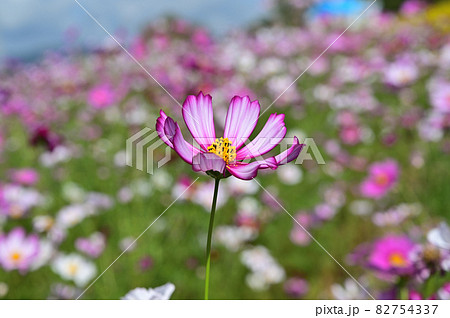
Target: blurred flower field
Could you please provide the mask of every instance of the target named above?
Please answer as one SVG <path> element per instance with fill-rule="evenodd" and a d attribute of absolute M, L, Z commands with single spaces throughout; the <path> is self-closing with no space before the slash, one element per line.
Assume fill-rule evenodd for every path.
<path fill-rule="evenodd" d="M 441 3 L 430 6 L 409 0 L 397 14 L 373 10 L 347 31 L 316 61 L 317 57 L 350 25 L 349 18 L 324 16 L 292 19 L 306 10 L 294 1 L 283 1 L 271 17 L 249 29 L 233 32 L 218 41 L 205 29 L 174 18 L 152 22 L 127 48 L 135 61 L 114 43 L 86 53 L 74 44 L 59 52 L 50 52 L 36 63 L 8 62 L 0 71 L 0 299 L 74 299 L 83 293 L 82 299 L 119 299 L 136 287 L 153 288 L 170 282 L 176 287 L 171 299 L 199 299 L 203 297 L 206 240 L 214 181 L 205 174 L 196 173 L 172 151 L 171 161 L 149 174 L 126 165 L 126 139 L 146 127 L 154 129 L 161 108 L 184 126 L 179 103 L 201 91 L 212 96 L 217 131 L 222 131 L 229 102 L 236 95 L 259 101 L 264 112 L 251 138 L 255 137 L 271 113 L 284 113 L 288 137 L 313 140 L 320 154 L 307 141 L 299 160 L 268 173 L 260 172 L 256 181 L 244 181 L 231 177 L 222 181 L 218 200 L 211 259 L 210 299 L 383 299 L 450 299 L 450 230 L 449 225 L 450 185 L 450 47 L 449 4 Z M 362 289 L 321 247 L 325 248 L 366 290 Z M 168 94 L 139 66 L 139 62 L 172 96 Z M 154 154 L 158 160 L 166 155 L 162 146 Z M 105 270 L 104 274 L 86 291 L 82 292 Z M 142 290 L 133 294 L 154 297 Z M 164 212 L 143 235 L 139 235 Z M 318 156 L 322 157 L 326 164 L 318 164 Z"/>

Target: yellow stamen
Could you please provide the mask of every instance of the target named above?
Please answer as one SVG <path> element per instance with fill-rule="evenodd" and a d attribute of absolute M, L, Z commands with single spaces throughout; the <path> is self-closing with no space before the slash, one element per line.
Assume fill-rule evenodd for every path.
<path fill-rule="evenodd" d="M 222 158 L 225 162 L 227 164 L 234 161 L 236 157 L 236 149 L 233 145 L 232 147 L 232 143 L 228 138 L 220 138 L 215 140 L 214 144 L 213 142 L 207 149 L 209 153 L 210 152 L 213 153 Z"/>
<path fill-rule="evenodd" d="M 397 267 L 402 267 L 406 266 L 406 261 L 402 254 L 396 253 L 392 253 L 394 254 L 390 255 L 389 260 L 391 264 Z"/>
<path fill-rule="evenodd" d="M 381 173 L 375 176 L 375 181 L 378 185 L 382 186 L 386 186 L 389 182 L 389 176 L 385 173 Z"/>
<path fill-rule="evenodd" d="M 20 253 L 16 252 L 12 253 L 11 256 L 12 261 L 14 261 L 15 262 L 20 260 L 21 258 L 22 257 Z"/>
<path fill-rule="evenodd" d="M 78 270 L 78 265 L 76 264 L 70 264 L 69 267 L 69 272 L 71 275 L 75 275 Z"/>

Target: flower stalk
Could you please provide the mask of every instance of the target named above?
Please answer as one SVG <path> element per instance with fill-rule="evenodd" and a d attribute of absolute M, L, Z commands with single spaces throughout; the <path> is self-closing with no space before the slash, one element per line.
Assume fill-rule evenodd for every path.
<path fill-rule="evenodd" d="M 208 233 L 206 251 L 206 261 L 205 284 L 205 292 L 204 299 L 208 301 L 209 285 L 210 263 L 211 245 L 213 228 L 214 226 L 214 220 L 218 193 L 220 178 L 215 178 L 215 184 L 212 204 L 211 209 L 209 226 Z"/>

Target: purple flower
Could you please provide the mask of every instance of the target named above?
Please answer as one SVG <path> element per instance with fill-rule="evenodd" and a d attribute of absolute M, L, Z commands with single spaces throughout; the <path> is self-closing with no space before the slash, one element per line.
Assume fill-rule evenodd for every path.
<path fill-rule="evenodd" d="M 97 233 L 93 233 L 90 237 L 86 238 L 78 238 L 75 243 L 76 248 L 80 251 L 91 257 L 96 258 L 100 256 L 103 251 L 105 247 L 105 238 L 103 234 L 98 232 Z"/>
<path fill-rule="evenodd" d="M 412 255 L 417 245 L 407 237 L 403 236 L 389 235 L 380 239 L 374 243 L 373 248 L 369 256 L 368 265 L 383 273 L 404 275 L 405 274 L 410 274 L 413 270 L 413 264 Z"/>
<path fill-rule="evenodd" d="M 399 173 L 399 168 L 397 163 L 393 160 L 388 160 L 381 162 L 377 162 L 371 165 L 369 169 L 369 177 L 361 184 L 360 189 L 362 195 L 369 198 L 373 198 L 377 199 L 384 196 L 393 188 L 397 181 Z"/>
<path fill-rule="evenodd" d="M 307 281 L 301 278 L 295 277 L 294 277 L 287 280 L 284 285 L 284 290 L 286 294 L 294 298 L 299 298 L 303 296 L 308 292 L 309 286 Z"/>
<path fill-rule="evenodd" d="M 172 118 L 167 116 L 161 109 L 156 125 L 156 129 L 161 139 L 178 153 L 183 160 L 192 165 L 194 171 L 202 171 L 225 177 L 232 175 L 240 179 L 247 180 L 255 178 L 259 169 L 275 169 L 280 165 L 285 164 L 297 158 L 303 146 L 299 142 L 297 137 L 294 138 L 294 144 L 288 149 L 276 156 L 251 162 L 244 162 L 261 156 L 269 152 L 285 137 L 286 131 L 283 114 L 272 114 L 258 136 L 246 146 L 242 147 L 253 131 L 257 123 L 260 112 L 260 106 L 258 101 L 251 101 L 248 96 L 242 97 L 236 96 L 232 98 L 226 117 L 223 137 L 216 139 L 213 117 L 212 99 L 210 95 L 204 95 L 201 91 L 197 96 L 189 95 L 183 105 L 183 118 L 195 141 L 200 145 L 200 149 L 187 142 L 182 135 L 180 127 Z"/>
<path fill-rule="evenodd" d="M 23 228 L 15 228 L 8 233 L 5 237 L 4 233 L 0 235 L 0 263 L 4 270 L 8 271 L 18 269 L 21 273 L 25 273 L 36 259 L 39 253 L 40 247 L 37 235 L 31 235 L 27 236 Z"/>

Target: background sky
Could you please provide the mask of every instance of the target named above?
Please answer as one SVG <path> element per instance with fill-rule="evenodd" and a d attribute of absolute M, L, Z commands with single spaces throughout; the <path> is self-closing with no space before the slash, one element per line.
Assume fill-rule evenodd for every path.
<path fill-rule="evenodd" d="M 0 58 L 10 57 L 22 59 L 30 59 L 49 49 L 56 49 L 64 44 L 64 35 L 67 30 L 76 28 L 80 33 L 80 40 L 87 46 L 96 45 L 100 42 L 108 40 L 107 35 L 77 4 L 74 0 L 0 0 Z M 109 32 L 113 33 L 126 30 L 127 34 L 135 34 L 150 21 L 170 13 L 208 27 L 217 35 L 223 34 L 231 29 L 245 26 L 263 15 L 267 11 L 266 0 L 236 0 L 232 1 L 214 0 L 78 0 Z"/>

